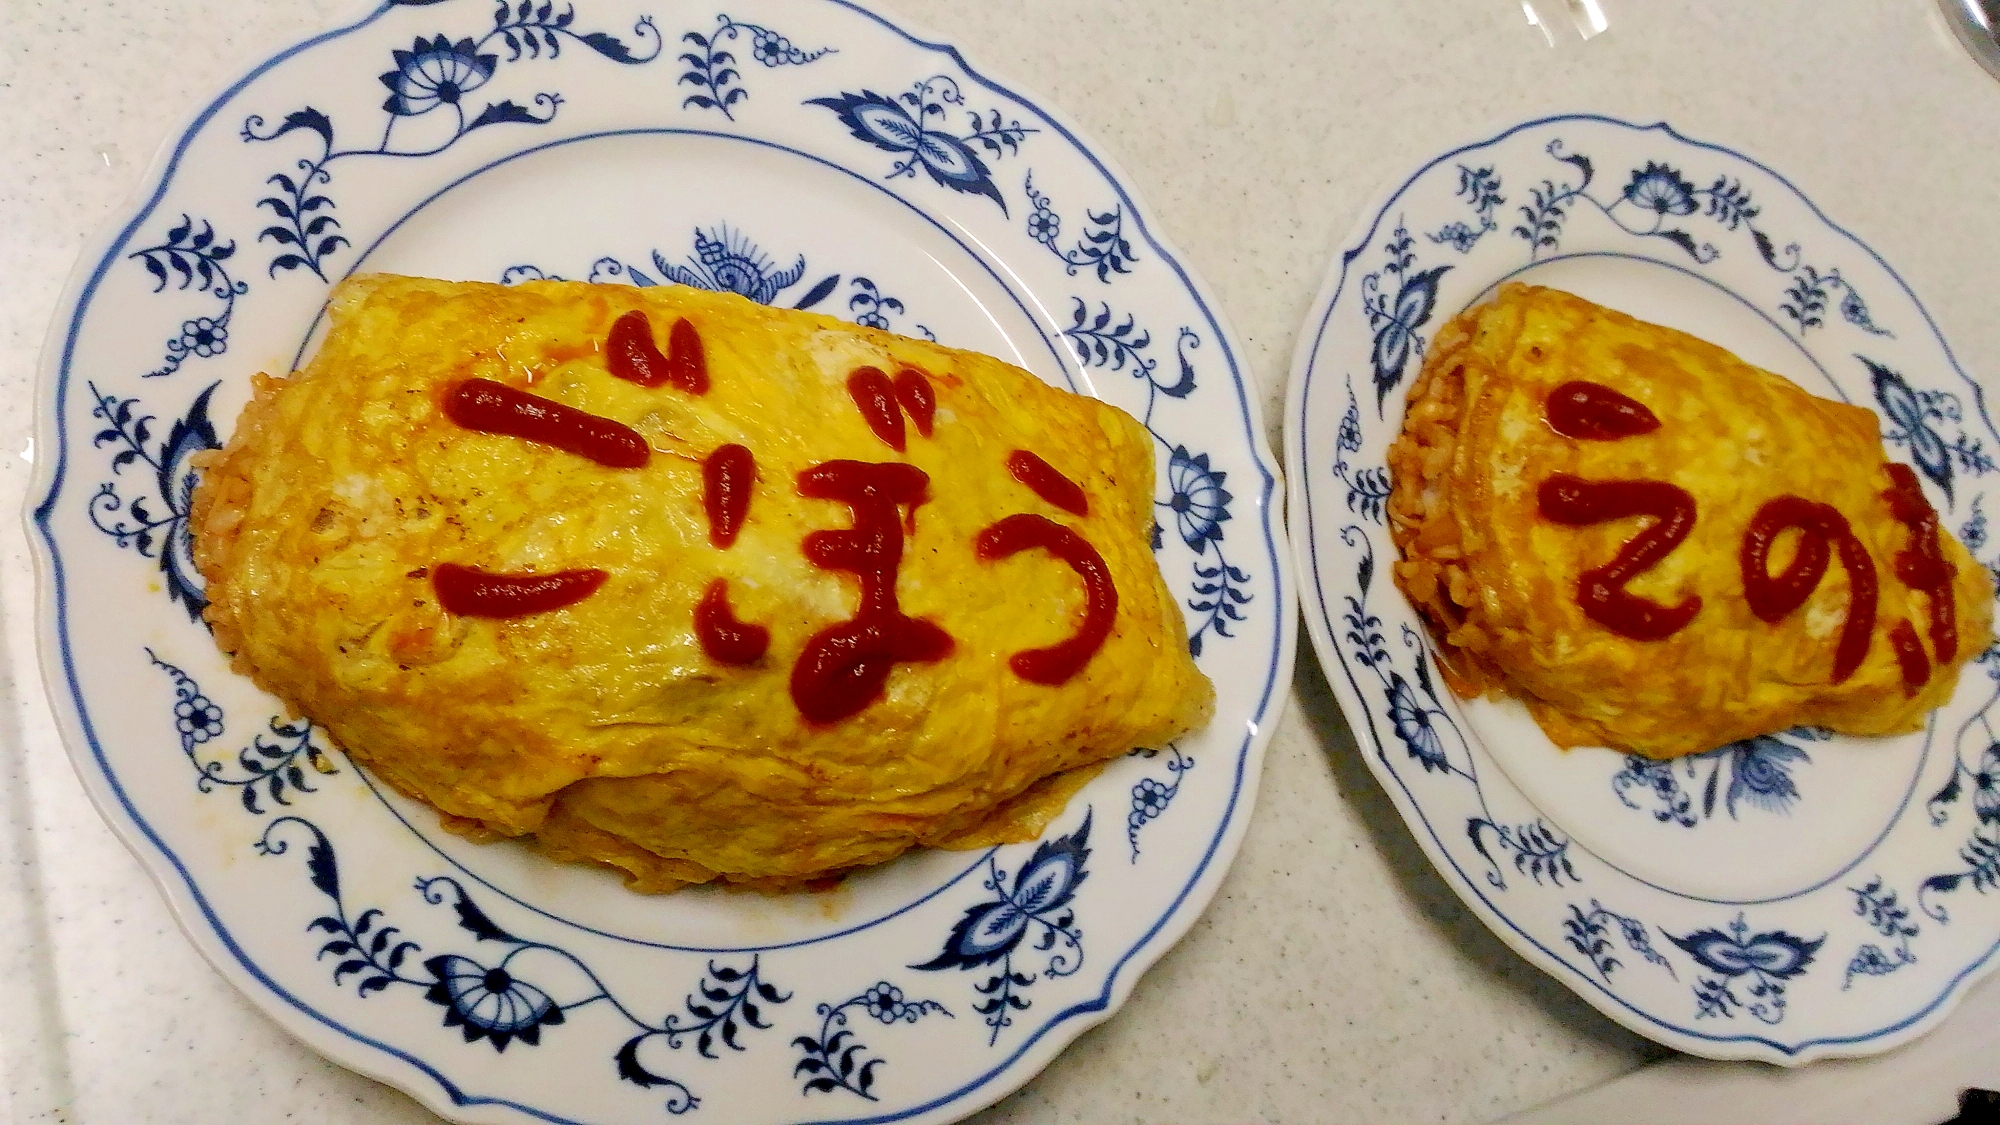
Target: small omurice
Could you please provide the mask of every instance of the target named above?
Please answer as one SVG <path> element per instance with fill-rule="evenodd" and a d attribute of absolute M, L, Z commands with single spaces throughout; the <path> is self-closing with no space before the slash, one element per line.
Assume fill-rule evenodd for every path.
<path fill-rule="evenodd" d="M 1601 745 L 1658 758 L 1683 756 L 1775 730 L 1811 724 L 1858 736 L 1912 731 L 1954 692 L 1961 667 L 1990 644 L 1994 592 L 1989 574 L 1939 522 L 1912 469 L 1888 461 L 1873 412 L 1820 398 L 1709 343 L 1554 290 L 1510 283 L 1439 330 L 1411 395 L 1402 430 L 1389 451 L 1391 531 L 1401 553 L 1394 578 L 1429 626 L 1444 676 L 1458 694 L 1517 696 L 1558 746 Z"/>
<path fill-rule="evenodd" d="M 1154 440 L 1132 417 L 988 357 L 702 290 L 540 282 L 509 286 L 378 276 L 353 277 L 333 293 L 327 337 L 306 367 L 285 378 L 262 376 L 227 445 L 204 460 L 191 518 L 215 639 L 238 669 L 324 728 L 356 761 L 473 837 L 527 837 L 553 857 L 609 864 L 647 893 L 718 880 L 775 891 L 807 886 L 920 846 L 967 846 L 1033 838 L 1099 764 L 1134 747 L 1159 745 L 1208 721 L 1214 692 L 1191 659 L 1179 608 L 1152 558 Z"/>

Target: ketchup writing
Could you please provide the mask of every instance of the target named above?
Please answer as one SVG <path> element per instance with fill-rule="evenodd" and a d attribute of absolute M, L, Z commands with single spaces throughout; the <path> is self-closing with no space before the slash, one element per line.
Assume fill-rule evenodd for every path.
<path fill-rule="evenodd" d="M 703 461 L 704 505 L 710 528 L 711 544 L 725 550 L 733 545 L 747 515 L 755 477 L 754 455 L 743 445 L 727 444 L 716 449 Z M 728 602 L 727 579 L 717 577 L 708 586 L 694 613 L 695 633 L 705 653 L 720 664 L 751 665 L 761 659 L 769 647 L 770 633 L 768 627 L 739 620 Z"/>
<path fill-rule="evenodd" d="M 893 664 L 904 662 L 936 662 L 952 652 L 953 639 L 934 623 L 904 615 L 897 602 L 896 583 L 905 541 L 898 508 L 914 509 L 928 499 L 929 476 L 912 465 L 841 460 L 822 463 L 799 473 L 798 486 L 801 496 L 844 502 L 853 510 L 853 529 L 812 532 L 802 544 L 808 560 L 823 569 L 854 572 L 860 580 L 861 598 L 855 617 L 823 628 L 809 639 L 791 673 L 790 691 L 796 707 L 812 723 L 831 723 L 860 712 L 880 697 Z"/>
<path fill-rule="evenodd" d="M 1701 608 L 1701 598 L 1691 595 L 1671 607 L 1625 592 L 1624 586 L 1673 551 L 1691 532 L 1696 519 L 1695 500 L 1686 490 L 1666 482 L 1649 480 L 1590 481 L 1567 474 L 1554 474 L 1539 487 L 1538 500 L 1541 517 L 1570 526 L 1583 526 L 1639 515 L 1653 516 L 1656 522 L 1626 542 L 1610 563 L 1579 575 L 1578 598 L 1586 616 L 1614 632 L 1641 641 L 1661 640 L 1684 628 Z"/>
<path fill-rule="evenodd" d="M 563 449 L 614 468 L 635 468 L 647 465 L 651 451 L 642 437 L 628 426 L 488 379 L 474 378 L 457 383 L 444 397 L 444 412 L 456 424 L 472 430 L 522 438 Z"/>
<path fill-rule="evenodd" d="M 716 578 L 710 583 L 695 610 L 694 619 L 697 636 L 705 653 L 717 662 L 734 665 L 750 665 L 759 660 L 769 648 L 770 634 L 767 627 L 739 621 L 729 604 L 726 578 Z"/>
<path fill-rule="evenodd" d="M 1927 594 L 1930 613 L 1930 640 L 1938 663 L 1953 661 L 1957 650 L 1957 634 L 1952 586 L 1956 570 L 1943 556 L 1937 513 L 1924 496 L 1914 471 L 1907 465 L 1892 462 L 1886 467 L 1893 486 L 1883 494 L 1889 503 L 1892 516 L 1911 531 L 1910 545 L 1898 552 L 1894 566 L 1895 575 L 1904 585 Z"/>
<path fill-rule="evenodd" d="M 450 563 L 431 566 L 429 575 L 442 607 L 450 614 L 495 618 L 510 618 L 554 611 L 576 603 L 593 593 L 606 581 L 607 573 L 599 568 L 570 570 L 541 575 L 491 573 Z"/>
<path fill-rule="evenodd" d="M 705 394 L 709 386 L 703 344 L 696 329 L 685 319 L 677 319 L 669 333 L 669 351 L 663 354 L 655 343 L 649 319 L 643 311 L 633 310 L 620 316 L 613 324 L 606 342 L 607 365 L 613 375 L 649 388 L 667 384 L 693 395 Z"/>
<path fill-rule="evenodd" d="M 1906 696 L 1914 696 L 1930 677 L 1930 665 L 1914 627 L 1906 618 L 1898 623 L 1890 630 L 1889 641 L 1898 661 Z"/>
<path fill-rule="evenodd" d="M 885 373 L 874 367 L 860 367 L 849 376 L 846 387 L 873 433 L 896 452 L 903 452 L 906 448 L 906 437 L 903 416 L 898 404 L 896 387 Z"/>
<path fill-rule="evenodd" d="M 1580 574 L 1577 598 L 1587 617 L 1618 634 L 1642 641 L 1661 640 L 1684 628 L 1700 610 L 1701 598 L 1691 595 L 1672 608 L 1625 592 L 1625 585 L 1677 548 L 1691 532 L 1696 518 L 1695 500 L 1686 490 L 1666 482 L 1651 480 L 1591 481 L 1559 472 L 1542 483 L 1537 494 L 1540 516 L 1565 525 L 1583 526 L 1639 515 L 1651 515 L 1656 521 L 1626 542 L 1611 562 Z M 1552 429 L 1565 436 L 1588 440 L 1614 440 L 1657 430 L 1660 420 L 1641 403 L 1600 384 L 1573 380 L 1556 387 L 1545 401 L 1545 416 Z"/>
<path fill-rule="evenodd" d="M 903 368 L 894 378 L 896 398 L 921 437 L 932 437 L 936 407 L 934 391 L 928 378 L 921 372 L 912 368 Z"/>
<path fill-rule="evenodd" d="M 1771 500 L 1761 507 L 1745 530 L 1738 556 L 1747 600 L 1754 615 L 1770 624 L 1781 620 L 1805 602 L 1821 580 L 1830 562 L 1831 544 L 1851 534 L 1845 518 L 1828 505 L 1811 502 L 1793 495 Z M 1801 529 L 1793 558 L 1784 571 L 1776 576 L 1769 574 L 1769 554 L 1780 534 L 1791 527 Z"/>
<path fill-rule="evenodd" d="M 687 392 L 697 395 L 705 394 L 709 386 L 704 346 L 698 333 L 690 321 L 678 318 L 669 333 L 668 381 Z"/>
<path fill-rule="evenodd" d="M 1071 567 L 1083 581 L 1087 601 L 1083 620 L 1071 637 L 1055 645 L 1018 652 L 1010 656 L 1009 667 L 1024 680 L 1047 685 L 1060 685 L 1075 675 L 1103 645 L 1111 632 L 1119 599 L 1108 568 L 1098 550 L 1069 528 L 1036 514 L 1019 514 L 1006 517 L 982 531 L 976 539 L 976 554 L 983 561 L 994 561 L 1034 548 L 1042 548 Z"/>
<path fill-rule="evenodd" d="M 729 444 L 717 448 L 704 461 L 704 505 L 710 528 L 710 542 L 718 548 L 727 549 L 733 544 L 747 516 L 755 477 L 754 455 L 741 444 Z"/>
<path fill-rule="evenodd" d="M 1010 454 L 1007 463 L 1010 474 L 1048 503 L 1079 516 L 1087 515 L 1088 509 L 1087 497 L 1082 488 L 1055 469 L 1039 456 L 1026 450 L 1015 450 Z"/>
<path fill-rule="evenodd" d="M 1849 599 L 1846 618 L 1835 652 L 1832 683 L 1844 682 L 1858 667 L 1867 654 L 1875 619 L 1878 591 L 1873 560 L 1843 515 L 1829 505 L 1784 495 L 1762 505 L 1745 531 L 1739 557 L 1746 598 L 1754 615 L 1769 623 L 1777 622 L 1801 606 L 1818 585 L 1829 564 L 1829 545 L 1836 550 L 1849 579 Z M 1780 575 L 1772 576 L 1768 569 L 1769 554 L 1779 535 L 1792 527 L 1802 532 L 1794 559 Z"/>
<path fill-rule="evenodd" d="M 1646 406 L 1623 394 L 1597 383 L 1585 381 L 1569 381 L 1555 388 L 1545 401 L 1545 415 L 1549 424 L 1557 433 L 1577 439 L 1605 441 L 1649 433 L 1660 428 L 1660 420 Z"/>
<path fill-rule="evenodd" d="M 1873 559 L 1842 513 L 1826 504 L 1787 494 L 1764 503 L 1744 531 L 1738 556 L 1746 603 L 1756 617 L 1773 625 L 1799 609 L 1819 586 L 1836 552 L 1848 579 L 1848 605 L 1834 656 L 1831 683 L 1843 683 L 1867 657 L 1876 617 L 1879 592 Z M 1538 498 L 1543 517 L 1577 525 L 1645 513 L 1659 521 L 1626 543 L 1612 563 L 1581 575 L 1578 596 L 1587 615 L 1614 631 L 1639 640 L 1660 639 L 1685 626 L 1699 610 L 1700 598 L 1690 597 L 1672 609 L 1624 593 L 1623 584 L 1670 552 L 1687 537 L 1696 517 L 1693 498 L 1680 488 L 1660 481 L 1588 481 L 1558 473 L 1542 484 Z M 1954 659 L 1958 645 L 1953 589 L 1954 569 L 1942 550 L 1937 513 L 1925 498 L 1915 473 L 1905 464 L 1887 465 L 1891 488 L 1882 493 L 1893 517 L 1910 531 L 1910 543 L 1895 556 L 1894 573 L 1903 584 L 1928 596 L 1931 641 L 1938 664 Z M 1660 421 L 1645 405 L 1599 384 L 1575 380 L 1556 387 L 1544 404 L 1550 428 L 1571 438 L 1601 442 L 1658 430 Z M 1913 624 L 1903 619 L 1888 634 L 1908 694 L 1914 695 L 1929 678 L 1932 666 Z M 1770 574 L 1770 556 L 1781 534 L 1797 530 L 1794 553 L 1782 572 Z"/>

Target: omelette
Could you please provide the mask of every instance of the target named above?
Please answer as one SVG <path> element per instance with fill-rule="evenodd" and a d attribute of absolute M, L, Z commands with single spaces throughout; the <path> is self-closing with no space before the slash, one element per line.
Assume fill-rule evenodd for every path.
<path fill-rule="evenodd" d="M 1493 300 L 1458 315 L 1434 339 L 1389 456 L 1396 582 L 1428 624 L 1444 677 L 1458 694 L 1518 697 L 1557 746 L 1600 745 L 1656 758 L 1675 758 L 1795 725 L 1816 725 L 1859 736 L 1913 731 L 1956 690 L 1959 669 L 1990 644 L 1994 592 L 1987 572 L 1940 524 L 1910 467 L 1887 462 L 1874 413 L 1817 397 L 1704 341 L 1547 289 L 1507 283 Z"/>
<path fill-rule="evenodd" d="M 215 637 L 236 668 L 323 728 L 352 758 L 474 839 L 525 837 L 553 858 L 612 865 L 635 891 L 660 892 L 717 880 L 773 891 L 813 886 L 919 846 L 962 847 L 1031 839 L 1103 761 L 1204 725 L 1214 691 L 1192 661 L 1179 608 L 1152 558 L 1154 441 L 1131 416 L 987 357 L 701 290 L 538 282 L 513 287 L 369 275 L 342 282 L 329 301 L 330 329 L 310 364 L 285 379 L 261 375 L 227 445 L 203 461 L 191 519 Z"/>

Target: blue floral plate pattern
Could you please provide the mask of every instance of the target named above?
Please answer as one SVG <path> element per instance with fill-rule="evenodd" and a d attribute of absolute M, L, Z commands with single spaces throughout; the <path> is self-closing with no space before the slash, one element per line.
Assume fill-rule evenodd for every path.
<path fill-rule="evenodd" d="M 1241 838 L 1294 643 L 1288 549 L 1276 510 L 1277 477 L 1229 331 L 1112 168 L 1055 115 L 974 71 L 952 47 L 928 42 L 845 0 L 757 0 L 727 9 L 675 0 L 401 0 L 285 51 L 231 83 L 165 150 L 135 205 L 77 268 L 44 355 L 32 537 L 38 548 L 43 666 L 74 761 L 96 803 L 156 876 L 192 938 L 219 970 L 289 1030 L 339 1062 L 403 1088 L 448 1117 L 475 1122 L 950 1121 L 1008 1094 L 1118 1004 L 1210 899 Z M 513 845 L 470 845 L 354 766 L 318 731 L 230 672 L 200 620 L 204 585 L 191 563 L 187 517 L 196 455 L 221 443 L 260 370 L 285 371 L 310 350 L 329 286 L 358 269 L 510 282 L 539 277 L 715 289 L 990 353 L 1131 411 L 1156 438 L 1156 559 L 1182 600 L 1189 646 L 1218 688 L 1218 717 L 1204 732 L 1115 761 L 1037 842 L 978 853 L 916 853 L 817 896 L 631 895 L 608 873 L 550 864 Z"/>
<path fill-rule="evenodd" d="M 1389 577 L 1396 554 L 1385 525 L 1386 451 L 1401 426 L 1405 396 L 1437 327 L 1511 278 L 1558 287 L 1712 340 L 1818 394 L 1877 410 L 1890 455 L 1916 468 L 1931 500 L 1979 561 L 2000 576 L 2000 548 L 1986 522 L 2000 507 L 1997 434 L 1982 395 L 1900 276 L 1780 175 L 1749 157 L 1671 130 L 1578 114 L 1535 120 L 1428 161 L 1366 214 L 1339 256 L 1299 343 L 1285 420 L 1293 515 L 1308 631 L 1369 764 L 1441 875 L 1496 935 L 1617 1021 L 1668 1046 L 1699 1055 L 1794 1063 L 1884 1051 L 1935 1025 L 2000 948 L 2000 650 L 1982 653 L 1923 732 L 1892 739 L 1852 739 L 1810 727 L 1773 733 L 1669 764 L 1590 749 L 1559 753 L 1516 703 L 1462 702 L 1442 688 L 1422 625 Z"/>

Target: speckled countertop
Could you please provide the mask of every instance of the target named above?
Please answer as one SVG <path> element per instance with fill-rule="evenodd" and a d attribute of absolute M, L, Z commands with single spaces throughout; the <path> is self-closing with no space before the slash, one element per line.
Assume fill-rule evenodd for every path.
<path fill-rule="evenodd" d="M 1337 241 L 1388 177 L 1449 144 L 1542 112 L 1587 109 L 1652 121 L 1759 154 L 1869 240 L 1918 290 L 1970 371 L 2000 375 L 1995 249 L 2000 246 L 2000 88 L 1961 52 L 1926 0 L 1603 0 L 1610 31 L 1550 48 L 1512 0 L 894 0 L 882 6 L 958 45 L 980 66 L 1047 96 L 1117 159 L 1237 325 L 1274 436 L 1295 333 Z M 1040 1077 L 979 1119 L 986 1122 L 1479 1120 L 1502 1116 L 1606 1082 L 1664 1054 L 1608 1021 L 1490 937 L 1432 872 L 1365 769 L 1304 645 L 1289 706 L 1271 747 L 1261 799 L 1243 851 L 1214 905 L 1111 1022 L 1085 1035 Z M 198 959 L 139 866 L 94 814 L 58 745 L 35 665 L 27 543 L 13 517 L 1 522 L 0 891 L 0 1122 L 415 1122 L 436 1120 L 403 1095 L 330 1065 L 271 1025 Z M 331 1 L 5 0 L 0 73 L 0 386 L 17 406 L 0 416 L 0 508 L 15 512 L 29 482 L 29 402 L 37 353 L 64 277 L 85 241 L 136 186 L 153 149 L 204 95 L 274 48 L 330 25 L 354 5 Z M 1678 1089 L 1727 1117 L 1760 1112 L 1712 1091 L 1777 1088 L 1760 1068 L 1675 1066 L 1591 1104 L 1595 1119 L 1665 1117 Z M 1999 1060 L 1987 984 L 1980 1001 L 1933 1037 Z M 1845 1068 L 1786 1077 L 1789 1099 L 1858 1071 Z M 1919 1119 L 1950 1100 L 1942 1091 L 1903 1104 Z"/>

